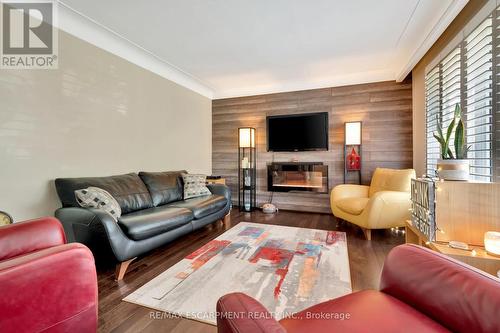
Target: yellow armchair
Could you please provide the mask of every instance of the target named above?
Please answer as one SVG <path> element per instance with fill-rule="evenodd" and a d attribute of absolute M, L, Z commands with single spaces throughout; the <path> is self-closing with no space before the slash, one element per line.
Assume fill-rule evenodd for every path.
<path fill-rule="evenodd" d="M 404 226 L 404 221 L 410 218 L 410 195 L 411 179 L 416 177 L 414 169 L 399 170 L 378 168 L 374 172 L 370 186 L 345 184 L 336 186 L 331 193 L 330 199 L 332 212 L 337 217 L 359 226 L 363 231 L 367 239 L 371 240 L 371 229 L 381 229 Z"/>

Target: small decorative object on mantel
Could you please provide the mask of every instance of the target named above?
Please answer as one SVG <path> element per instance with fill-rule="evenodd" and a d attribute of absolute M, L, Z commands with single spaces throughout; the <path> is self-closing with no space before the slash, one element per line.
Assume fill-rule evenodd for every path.
<path fill-rule="evenodd" d="M 255 128 L 248 127 L 238 128 L 238 137 L 239 141 L 238 148 L 238 204 L 240 211 L 244 211 L 249 212 L 256 208 L 256 157 Z"/>
<path fill-rule="evenodd" d="M 433 180 L 428 178 L 411 179 L 411 221 L 413 226 L 426 236 L 429 241 L 434 241 L 437 229 L 435 215 L 435 184 Z"/>
<path fill-rule="evenodd" d="M 356 172 L 358 175 L 358 181 L 361 185 L 361 156 L 362 130 L 362 123 L 359 121 L 355 122 L 348 122 L 344 123 L 345 134 L 344 141 L 344 183 L 347 183 L 348 173 L 352 172 Z"/>
<path fill-rule="evenodd" d="M 500 256 L 500 232 L 498 232 L 488 231 L 487 233 L 486 231 L 484 238 L 484 242 L 485 248 L 489 255 L 490 254 L 496 256 Z"/>
<path fill-rule="evenodd" d="M 13 223 L 13 218 L 7 213 L 3 211 L 0 211 L 0 226 L 3 225 L 8 225 Z"/>
<path fill-rule="evenodd" d="M 437 162 L 437 174 L 440 179 L 449 180 L 468 181 L 470 176 L 470 169 L 469 161 L 466 157 L 469 149 L 465 142 L 464 124 L 461 118 L 461 109 L 459 104 L 456 104 L 454 116 L 447 129 L 446 133 L 443 132 L 443 124 L 438 114 L 437 119 L 437 133 L 434 133 L 434 136 L 440 145 L 440 152 L 441 158 Z M 455 150 L 455 155 L 450 147 L 450 141 L 453 133 L 454 133 L 453 145 Z"/>

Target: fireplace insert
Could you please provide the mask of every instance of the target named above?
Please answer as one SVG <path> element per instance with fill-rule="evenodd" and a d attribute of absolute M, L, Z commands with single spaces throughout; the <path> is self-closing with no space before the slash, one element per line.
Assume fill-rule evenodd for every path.
<path fill-rule="evenodd" d="M 277 192 L 304 191 L 320 193 L 328 193 L 328 166 L 323 164 L 322 162 L 276 162 L 267 165 L 268 174 L 268 191 Z"/>

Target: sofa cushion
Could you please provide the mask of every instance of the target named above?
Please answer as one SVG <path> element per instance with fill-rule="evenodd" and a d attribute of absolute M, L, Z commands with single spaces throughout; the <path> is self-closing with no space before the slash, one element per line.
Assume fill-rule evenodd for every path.
<path fill-rule="evenodd" d="M 410 192 L 411 183 L 411 179 L 416 177 L 415 170 L 411 169 L 402 169 L 402 170 L 382 168 L 376 168 L 372 177 L 369 192 L 369 197 L 371 197 L 376 193 L 380 191 L 393 191 Z"/>
<path fill-rule="evenodd" d="M 284 319 L 279 322 L 288 333 L 305 332 L 371 332 L 375 333 L 402 332 L 413 332 L 417 333 L 432 332 L 450 332 L 449 330 L 425 315 L 406 304 L 391 296 L 378 291 L 368 290 L 348 295 L 315 305 L 295 314 L 293 319 Z"/>
<path fill-rule="evenodd" d="M 227 199 L 225 197 L 218 195 L 207 195 L 209 196 L 198 197 L 189 199 L 182 201 L 176 202 L 168 205 L 168 207 L 179 207 L 186 208 L 192 211 L 195 219 L 200 219 L 204 217 L 217 212 L 225 207 L 227 203 Z"/>
<path fill-rule="evenodd" d="M 369 198 L 343 198 L 345 199 L 340 199 L 334 202 L 335 205 L 341 210 L 349 214 L 356 215 L 360 215 L 363 211 L 367 204 L 369 200 Z"/>
<path fill-rule="evenodd" d="M 182 178 L 181 174 L 187 171 L 152 172 L 144 172 L 140 171 L 139 176 L 145 184 L 150 193 L 154 206 L 158 206 L 183 199 L 183 191 Z"/>
<path fill-rule="evenodd" d="M 118 221 L 118 223 L 124 232 L 133 240 L 143 240 L 172 230 L 188 223 L 193 219 L 193 214 L 189 209 L 172 207 L 167 207 L 163 206 L 146 209 L 121 216 Z"/>
<path fill-rule="evenodd" d="M 103 189 L 111 194 L 116 200 L 120 206 L 123 215 L 135 211 L 152 207 L 153 205 L 150 195 L 147 188 L 138 175 L 134 173 L 130 174 L 102 177 L 68 178 L 59 178 L 55 180 L 56 189 L 63 207 L 80 207 L 75 197 L 75 191 L 89 187 L 97 187 Z"/>

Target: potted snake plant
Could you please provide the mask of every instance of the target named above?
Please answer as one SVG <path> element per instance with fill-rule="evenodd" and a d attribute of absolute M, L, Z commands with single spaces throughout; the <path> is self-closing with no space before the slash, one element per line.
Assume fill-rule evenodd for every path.
<path fill-rule="evenodd" d="M 454 116 L 445 133 L 444 134 L 442 123 L 438 116 L 437 123 L 437 131 L 434 136 L 440 145 L 440 153 L 441 157 L 437 162 L 437 174 L 440 179 L 449 180 L 457 180 L 464 181 L 469 180 L 470 174 L 470 169 L 469 161 L 467 158 L 467 153 L 470 148 L 465 142 L 465 135 L 464 124 L 461 117 L 461 106 L 457 103 L 455 107 Z M 450 147 L 450 140 L 453 133 L 454 133 L 453 147 L 454 153 Z"/>

